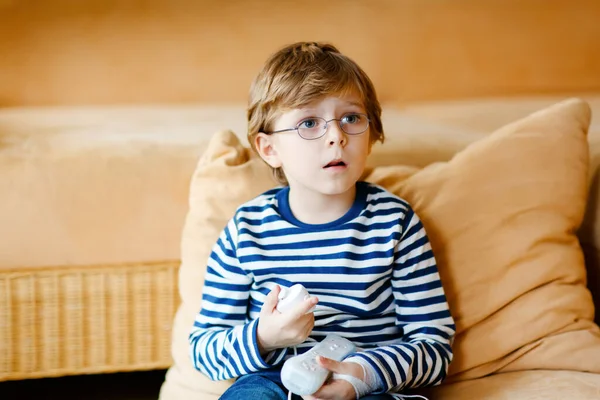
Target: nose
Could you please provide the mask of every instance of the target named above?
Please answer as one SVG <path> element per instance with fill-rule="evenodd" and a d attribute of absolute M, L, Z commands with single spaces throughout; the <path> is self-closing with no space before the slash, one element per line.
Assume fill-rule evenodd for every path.
<path fill-rule="evenodd" d="M 339 122 L 336 120 L 327 121 L 326 130 L 326 141 L 329 146 L 333 146 L 338 144 L 343 147 L 346 145 L 348 140 L 347 135 L 341 128 Z"/>

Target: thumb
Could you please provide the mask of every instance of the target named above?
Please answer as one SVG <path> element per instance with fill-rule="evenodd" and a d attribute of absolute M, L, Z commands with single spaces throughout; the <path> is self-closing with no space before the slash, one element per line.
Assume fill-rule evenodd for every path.
<path fill-rule="evenodd" d="M 317 361 L 322 367 L 332 372 L 340 374 L 346 374 L 350 372 L 348 369 L 348 365 L 338 361 L 328 358 L 322 356 L 318 356 Z"/>
<path fill-rule="evenodd" d="M 269 314 L 273 312 L 277 305 L 278 301 L 278 296 L 281 290 L 280 286 L 279 285 L 275 285 L 275 286 L 268 294 L 265 298 L 265 300 L 262 307 L 261 312 L 264 311 L 269 313 Z"/>

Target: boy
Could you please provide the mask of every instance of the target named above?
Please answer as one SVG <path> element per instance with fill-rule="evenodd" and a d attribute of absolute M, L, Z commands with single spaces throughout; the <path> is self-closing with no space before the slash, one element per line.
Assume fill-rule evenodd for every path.
<path fill-rule="evenodd" d="M 248 137 L 252 147 L 273 170 L 275 177 L 283 186 L 269 191 L 241 206 L 224 229 L 209 258 L 201 308 L 190 336 L 191 354 L 195 367 L 214 380 L 239 378 L 221 397 L 225 400 L 286 399 L 286 391 L 280 380 L 280 370 L 284 361 L 295 353 L 302 354 L 330 333 L 352 340 L 359 350 L 340 362 L 319 357 L 318 363 L 335 374 L 317 392 L 305 399 L 402 398 L 398 393 L 409 388 L 439 384 L 445 376 L 452 358 L 451 344 L 455 330 L 429 242 L 421 222 L 406 202 L 378 186 L 359 181 L 372 145 L 384 138 L 380 117 L 381 109 L 372 83 L 361 68 L 331 45 L 316 43 L 296 43 L 281 49 L 268 60 L 251 87 L 248 114 Z M 281 287 L 288 288 L 300 282 L 312 296 L 286 313 L 280 313 L 276 308 Z"/>

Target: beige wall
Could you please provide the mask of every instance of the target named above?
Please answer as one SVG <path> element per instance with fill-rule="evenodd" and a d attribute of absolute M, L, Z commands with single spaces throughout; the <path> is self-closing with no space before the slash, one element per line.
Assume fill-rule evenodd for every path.
<path fill-rule="evenodd" d="M 298 40 L 328 40 L 357 60 L 372 77 L 384 102 L 421 100 L 471 96 L 600 90 L 600 0 L 334 0 L 330 1 L 162 0 L 0 0 L 0 106 L 79 104 L 191 102 L 244 102 L 251 79 L 269 53 L 285 43 Z"/>

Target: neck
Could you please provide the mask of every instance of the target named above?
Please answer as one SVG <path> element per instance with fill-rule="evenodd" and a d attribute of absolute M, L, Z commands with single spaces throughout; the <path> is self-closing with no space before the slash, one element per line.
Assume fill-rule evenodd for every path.
<path fill-rule="evenodd" d="M 325 224 L 337 220 L 346 214 L 350 209 L 354 202 L 356 194 L 356 186 L 341 194 L 329 195 L 319 193 L 294 190 L 290 185 L 289 198 L 289 205 L 292 212 L 297 219 L 307 224 Z"/>

